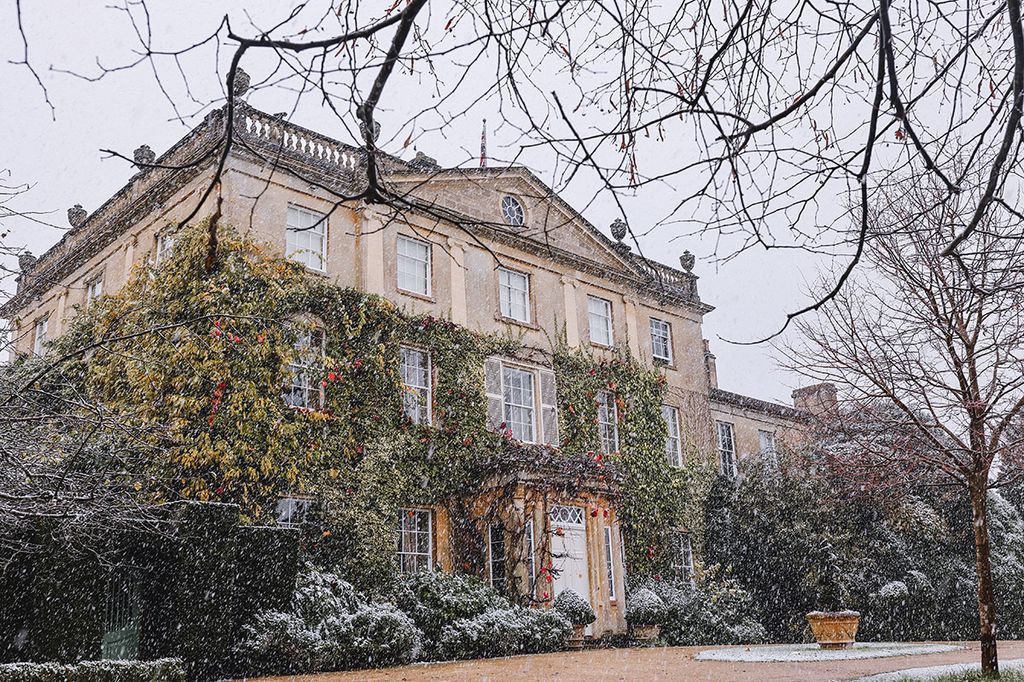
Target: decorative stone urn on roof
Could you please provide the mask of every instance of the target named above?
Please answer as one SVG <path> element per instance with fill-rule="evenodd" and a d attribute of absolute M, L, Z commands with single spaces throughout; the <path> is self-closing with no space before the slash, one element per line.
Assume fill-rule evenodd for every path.
<path fill-rule="evenodd" d="M 73 207 L 68 209 L 67 214 L 69 224 L 73 227 L 78 227 L 83 224 L 88 216 L 88 212 L 79 204 L 75 204 Z"/>

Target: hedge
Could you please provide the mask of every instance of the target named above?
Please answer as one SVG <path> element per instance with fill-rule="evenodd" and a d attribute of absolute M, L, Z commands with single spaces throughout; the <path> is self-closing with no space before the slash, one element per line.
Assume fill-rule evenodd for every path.
<path fill-rule="evenodd" d="M 185 676 L 184 667 L 180 659 L 170 658 L 151 661 L 117 660 L 86 661 L 74 664 L 46 663 L 16 663 L 0 665 L 0 682 L 184 682 Z"/>

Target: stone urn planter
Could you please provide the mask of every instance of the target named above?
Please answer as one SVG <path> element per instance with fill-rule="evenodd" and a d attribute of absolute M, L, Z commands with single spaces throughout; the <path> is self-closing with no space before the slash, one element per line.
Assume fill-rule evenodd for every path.
<path fill-rule="evenodd" d="M 573 625 L 573 632 L 568 642 L 568 647 L 572 650 L 580 650 L 583 648 L 585 639 L 585 625 Z"/>
<path fill-rule="evenodd" d="M 857 611 L 842 611 L 828 612 L 817 611 L 806 614 L 806 618 L 811 628 L 817 642 L 822 649 L 843 649 L 851 647 L 855 642 L 860 616 Z"/>
<path fill-rule="evenodd" d="M 635 639 L 642 642 L 650 642 L 656 640 L 660 634 L 661 626 L 657 624 L 652 624 L 648 625 L 633 625 L 633 634 Z"/>

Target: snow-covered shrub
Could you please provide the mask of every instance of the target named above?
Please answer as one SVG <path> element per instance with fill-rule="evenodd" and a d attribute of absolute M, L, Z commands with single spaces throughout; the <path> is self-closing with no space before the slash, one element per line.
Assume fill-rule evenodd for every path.
<path fill-rule="evenodd" d="M 633 626 L 647 626 L 661 624 L 664 617 L 664 604 L 661 598 L 650 589 L 641 588 L 628 595 L 625 616 L 628 623 Z"/>
<path fill-rule="evenodd" d="M 438 572 L 420 572 L 404 578 L 398 585 L 394 598 L 398 608 L 411 617 L 423 634 L 427 657 L 433 657 L 442 629 L 460 619 L 470 619 L 490 611 L 510 608 L 510 602 L 479 578 Z"/>
<path fill-rule="evenodd" d="M 570 589 L 566 589 L 559 593 L 552 606 L 568 620 L 570 624 L 577 627 L 589 625 L 595 621 L 596 617 L 592 608 L 584 598 L 576 592 Z"/>
<path fill-rule="evenodd" d="M 299 673 L 401 664 L 416 660 L 421 650 L 422 635 L 411 619 L 391 604 L 369 603 L 335 573 L 307 567 L 299 577 L 290 610 L 286 613 L 271 611 L 260 613 L 243 630 L 243 636 L 234 651 L 245 673 Z"/>
<path fill-rule="evenodd" d="M 495 657 L 522 654 L 545 653 L 564 649 L 572 632 L 572 626 L 565 616 L 553 609 L 536 609 L 520 607 L 488 611 L 473 618 L 457 620 L 444 628 L 437 643 L 437 654 L 440 659 L 457 659 Z"/>
<path fill-rule="evenodd" d="M 748 644 L 768 641 L 766 630 L 759 621 L 758 614 L 751 595 L 740 587 L 735 581 L 708 576 L 692 585 L 687 582 L 653 582 L 648 585 L 649 589 L 660 597 L 663 604 L 661 637 L 670 645 Z"/>
<path fill-rule="evenodd" d="M 49 663 L 22 663 L 0 664 L 0 682 L 184 682 L 185 676 L 184 667 L 181 660 L 176 658 L 149 661 L 117 660 L 86 661 L 73 664 Z"/>

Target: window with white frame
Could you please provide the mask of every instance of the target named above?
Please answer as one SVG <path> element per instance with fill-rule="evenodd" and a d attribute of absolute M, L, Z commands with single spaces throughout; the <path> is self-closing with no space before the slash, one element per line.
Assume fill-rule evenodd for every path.
<path fill-rule="evenodd" d="M 765 430 L 758 430 L 760 451 L 763 454 L 771 454 L 775 452 L 776 446 L 776 438 L 774 432 Z"/>
<path fill-rule="evenodd" d="M 412 574 L 420 570 L 432 570 L 432 515 L 430 510 L 418 509 L 399 509 L 397 552 L 399 567 L 402 574 Z"/>
<path fill-rule="evenodd" d="M 612 528 L 606 525 L 604 528 L 605 554 L 606 572 L 609 599 L 616 600 L 613 546 L 612 533 Z"/>
<path fill-rule="evenodd" d="M 716 422 L 718 447 L 720 456 L 720 472 L 729 478 L 736 478 L 737 472 L 736 452 L 733 426 L 730 422 Z"/>
<path fill-rule="evenodd" d="M 294 408 L 309 409 L 319 409 L 322 404 L 321 386 L 316 382 L 317 367 L 323 359 L 323 331 L 318 329 L 299 329 L 297 333 L 292 356 L 289 362 L 283 398 L 286 404 Z"/>
<path fill-rule="evenodd" d="M 672 347 L 671 326 L 669 322 L 654 318 L 650 318 L 650 329 L 652 348 L 652 357 L 656 360 L 664 362 L 668 364 L 672 364 Z"/>
<path fill-rule="evenodd" d="M 528 519 L 525 523 L 524 528 L 524 545 L 525 559 L 527 574 L 527 579 L 531 594 L 535 584 L 536 576 L 536 564 L 534 528 L 532 519 Z"/>
<path fill-rule="evenodd" d="M 501 208 L 504 219 L 511 226 L 516 227 L 523 226 L 525 222 L 525 212 L 521 204 L 515 197 L 509 196 L 503 196 L 501 203 Z"/>
<path fill-rule="evenodd" d="M 313 505 L 313 501 L 307 498 L 289 497 L 283 497 L 278 500 L 276 508 L 278 525 L 289 527 L 296 527 L 301 525 L 307 521 L 308 515 Z"/>
<path fill-rule="evenodd" d="M 287 212 L 286 241 L 286 257 L 301 263 L 311 269 L 322 272 L 326 270 L 327 242 L 327 225 L 328 221 L 326 216 L 294 205 L 289 205 Z"/>
<path fill-rule="evenodd" d="M 103 282 L 102 273 L 89 280 L 86 284 L 86 306 L 90 305 L 95 299 L 102 295 L 103 289 Z"/>
<path fill-rule="evenodd" d="M 42 355 L 45 350 L 45 344 L 47 340 L 49 315 L 37 319 L 34 326 L 34 333 L 33 350 L 36 355 Z"/>
<path fill-rule="evenodd" d="M 501 524 L 490 524 L 488 536 L 488 557 L 490 585 L 499 591 L 504 591 L 506 587 L 505 529 Z"/>
<path fill-rule="evenodd" d="M 691 535 L 686 532 L 680 531 L 676 533 L 676 550 L 672 567 L 675 573 L 684 579 L 692 581 L 694 577 L 694 566 Z"/>
<path fill-rule="evenodd" d="M 401 356 L 401 373 L 404 386 L 403 407 L 404 415 L 414 423 L 421 424 L 430 424 L 432 398 L 430 356 L 426 351 L 402 346 L 400 350 Z"/>
<path fill-rule="evenodd" d="M 665 422 L 667 431 L 665 446 L 666 455 L 669 465 L 675 467 L 680 467 L 683 465 L 682 456 L 682 446 L 680 433 L 679 416 L 677 408 L 667 405 L 663 405 L 661 409 L 663 418 Z"/>
<path fill-rule="evenodd" d="M 499 286 L 500 312 L 503 317 L 526 323 L 530 323 L 530 298 L 529 275 L 504 268 L 498 268 Z"/>
<path fill-rule="evenodd" d="M 591 342 L 606 346 L 613 346 L 612 318 L 612 305 L 610 301 L 593 296 L 588 296 L 587 300 L 590 335 Z"/>
<path fill-rule="evenodd" d="M 426 296 L 431 295 L 431 248 L 429 243 L 399 234 L 397 238 L 397 285 L 399 289 L 409 292 Z"/>
<path fill-rule="evenodd" d="M 512 437 L 523 442 L 535 442 L 536 422 L 535 385 L 533 372 L 515 367 L 503 366 L 502 371 L 504 418 L 507 427 L 511 432 Z"/>
<path fill-rule="evenodd" d="M 610 391 L 600 391 L 595 395 L 598 406 L 598 423 L 601 447 L 604 453 L 612 453 L 619 451 L 618 427 L 618 414 L 616 398 Z"/>
<path fill-rule="evenodd" d="M 174 247 L 176 239 L 176 234 L 168 229 L 159 233 L 156 238 L 155 263 L 160 264 L 169 257 Z"/>

